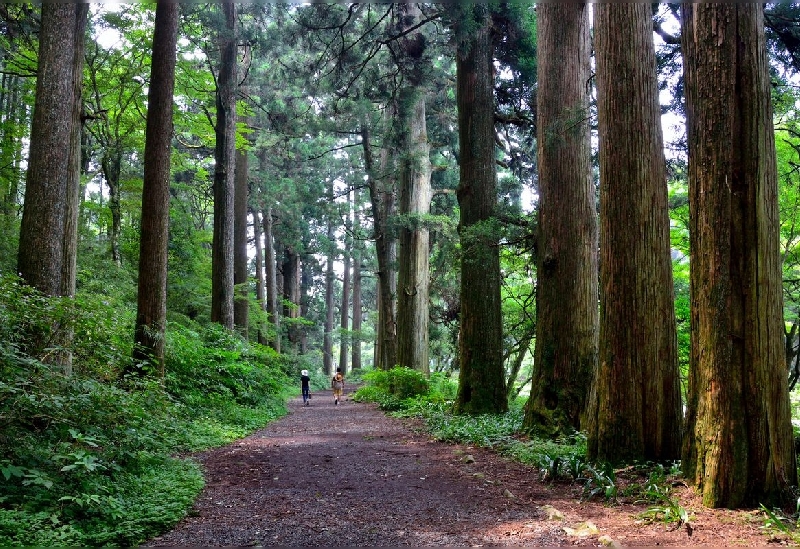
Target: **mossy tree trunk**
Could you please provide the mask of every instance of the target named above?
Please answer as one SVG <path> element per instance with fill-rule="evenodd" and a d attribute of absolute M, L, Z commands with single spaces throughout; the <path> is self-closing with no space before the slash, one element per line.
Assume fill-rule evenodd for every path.
<path fill-rule="evenodd" d="M 762 4 L 686 4 L 682 6 L 689 154 L 691 262 L 691 360 L 687 412 L 687 435 L 684 440 L 682 464 L 686 478 L 700 489 L 704 504 L 713 508 L 786 502 L 797 479 L 785 361 L 782 348 L 783 322 L 775 147 Z"/>
<path fill-rule="evenodd" d="M 525 412 L 524 426 L 527 430 L 550 436 L 578 431 L 586 410 L 590 384 L 597 364 L 598 326 L 598 230 L 589 135 L 589 107 L 590 47 L 588 5 L 583 3 L 549 3 L 538 6 L 538 53 L 537 131 L 539 184 L 535 369 L 530 397 Z"/>
<path fill-rule="evenodd" d="M 587 415 L 588 435 L 588 454 L 590 459 L 613 462 L 677 459 L 680 455 L 681 433 L 681 397 L 679 384 L 666 177 L 652 29 L 652 7 L 648 3 L 596 4 L 594 10 L 597 77 L 600 177 L 600 316 L 599 361 L 591 407 Z"/>

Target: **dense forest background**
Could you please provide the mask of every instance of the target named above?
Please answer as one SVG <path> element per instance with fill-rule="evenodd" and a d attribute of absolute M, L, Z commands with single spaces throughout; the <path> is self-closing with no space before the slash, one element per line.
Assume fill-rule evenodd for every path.
<path fill-rule="evenodd" d="M 760 137 L 751 157 L 763 162 L 753 203 L 734 204 L 732 218 L 701 221 L 703 212 L 728 210 L 691 191 L 706 180 L 689 158 L 709 143 L 747 153 L 747 146 L 706 135 L 700 119 L 714 110 L 702 84 L 709 79 L 713 56 L 686 46 L 688 18 L 713 26 L 705 14 L 665 3 L 633 9 L 595 7 L 592 30 L 587 6 L 562 13 L 523 3 L 450 4 L 221 4 L 0 4 L 0 419 L 0 470 L 8 486 L 0 491 L 0 541 L 29 543 L 123 543 L 139 541 L 180 515 L 199 485 L 199 475 L 167 455 L 229 441 L 277 416 L 300 369 L 311 370 L 320 389 L 337 367 L 349 374 L 402 367 L 458 384 L 453 411 L 471 415 L 521 410 L 519 430 L 547 438 L 584 436 L 592 460 L 683 459 L 685 474 L 715 507 L 784 500 L 797 475 L 787 405 L 800 376 L 800 130 L 797 123 L 800 7 L 790 2 L 734 14 L 744 23 L 723 42 L 763 48 L 764 60 L 736 58 L 757 91 L 730 95 L 731 135 L 743 135 L 749 119 Z M 702 325 L 715 297 L 702 302 L 704 278 L 689 259 L 706 245 L 704 226 L 731 225 L 729 293 L 759 294 L 761 301 L 732 306 L 731 333 L 777 320 L 754 348 L 736 348 L 720 360 L 758 374 L 758 396 L 747 387 L 719 401 L 764 401 L 744 415 L 778 418 L 767 427 L 747 423 L 744 449 L 733 448 L 731 474 L 749 478 L 740 489 L 713 489 L 689 434 L 708 429 L 700 387 L 726 377 L 723 369 L 704 379 Z M 649 185 L 606 144 L 626 134 L 635 158 L 655 158 Z M 612 28 L 636 28 L 653 67 L 612 56 L 637 44 Z M 776 293 L 768 294 L 769 271 L 752 276 L 730 265 L 769 264 L 775 226 Z M 624 206 L 633 193 L 654 209 L 655 230 Z M 632 428 L 614 420 L 652 408 L 658 418 L 638 418 Z M 628 349 L 630 370 L 604 369 L 622 354 L 617 346 Z M 613 97 L 627 97 L 643 117 L 618 110 Z M 733 447 L 737 435 L 720 428 L 718 444 Z M 575 270 L 561 271 L 565 250 L 574 250 Z M 573 87 L 554 88 L 555 74 L 573 78 Z M 768 366 L 758 370 L 747 361 L 762 351 Z M 576 156 L 547 156 L 561 142 Z M 748 175 L 733 196 L 751 196 Z M 749 228 L 768 237 L 748 247 Z M 147 500 L 166 501 L 171 510 L 147 508 Z M 766 472 L 751 463 L 774 453 Z M 136 523 L 108 524 L 135 513 Z M 643 433 L 640 440 L 620 440 L 630 432 Z M 630 379 L 631 396 L 616 390 Z M 736 249 L 758 249 L 757 260 Z M 734 175 L 748 170 L 732 160 Z"/>

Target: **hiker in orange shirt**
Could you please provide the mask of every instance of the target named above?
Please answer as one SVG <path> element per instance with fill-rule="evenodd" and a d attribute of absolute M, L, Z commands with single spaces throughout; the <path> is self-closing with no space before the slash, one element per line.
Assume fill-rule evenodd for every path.
<path fill-rule="evenodd" d="M 334 398 L 334 402 L 337 406 L 342 395 L 344 387 L 344 377 L 342 373 L 341 368 L 337 368 L 336 373 L 333 377 L 331 381 L 331 386 L 333 390 Z"/>

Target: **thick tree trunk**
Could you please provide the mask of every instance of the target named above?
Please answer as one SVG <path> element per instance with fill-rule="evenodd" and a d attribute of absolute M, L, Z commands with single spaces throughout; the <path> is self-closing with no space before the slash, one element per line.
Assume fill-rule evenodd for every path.
<path fill-rule="evenodd" d="M 524 423 L 525 429 L 549 436 L 579 431 L 587 407 L 589 390 L 596 367 L 599 323 L 598 300 L 598 230 L 591 162 L 589 113 L 590 43 L 588 3 L 545 3 L 538 6 L 538 52 L 537 131 L 539 184 L 535 369 L 531 393 L 526 409 Z"/>
<path fill-rule="evenodd" d="M 173 130 L 173 100 L 179 8 L 178 3 L 162 2 L 157 4 L 153 43 L 153 49 L 146 130 L 140 247 L 137 313 L 135 334 L 134 357 L 138 363 L 150 362 L 157 370 L 159 377 L 164 377 L 164 341 L 166 321 L 166 311 L 169 229 L 171 139 Z"/>
<path fill-rule="evenodd" d="M 400 155 L 399 213 L 405 221 L 400 229 L 398 260 L 397 333 L 397 361 L 399 365 L 418 370 L 426 375 L 430 375 L 428 334 L 429 314 L 429 232 L 424 219 L 430 213 L 431 191 L 431 166 L 426 121 L 425 79 L 430 60 L 425 53 L 425 39 L 420 30 L 407 34 L 401 43 L 403 53 L 401 65 L 408 83 L 399 91 Z M 421 18 L 420 6 L 416 4 L 399 4 L 400 32 L 415 26 Z"/>
<path fill-rule="evenodd" d="M 65 222 L 70 180 L 70 144 L 72 133 L 75 86 L 73 78 L 77 3 L 43 3 L 42 7 L 35 103 L 31 131 L 28 165 L 18 256 L 18 272 L 27 283 L 47 295 L 58 296 L 63 291 Z"/>
<path fill-rule="evenodd" d="M 455 406 L 458 412 L 475 414 L 504 412 L 508 408 L 505 387 L 502 346 L 501 287 L 498 237 L 494 218 L 497 202 L 495 159 L 493 52 L 487 5 L 471 5 L 465 9 L 468 17 L 474 18 L 477 27 L 470 33 L 467 51 L 459 51 L 456 58 L 457 81 L 457 97 L 460 151 L 460 179 L 457 195 L 460 208 L 459 231 L 462 251 L 460 300 L 461 304 L 459 351 L 460 357 L 459 389 Z"/>
<path fill-rule="evenodd" d="M 248 202 L 249 198 L 248 183 L 249 172 L 248 151 L 240 149 L 236 151 L 235 170 L 234 230 L 234 284 L 235 288 L 234 323 L 238 332 L 246 339 L 248 338 L 249 326 L 249 269 L 248 246 Z"/>
<path fill-rule="evenodd" d="M 389 369 L 397 365 L 397 333 L 395 308 L 396 278 L 394 267 L 395 242 L 388 227 L 388 219 L 394 215 L 395 205 L 393 183 L 390 168 L 391 157 L 388 151 L 384 150 L 381 155 L 380 169 L 375 166 L 369 126 L 365 122 L 361 130 L 366 172 L 372 208 L 374 237 L 378 267 L 378 296 L 377 300 L 378 316 L 376 335 L 375 367 L 381 369 Z"/>
<path fill-rule="evenodd" d="M 590 459 L 613 462 L 637 460 L 666 460 L 679 458 L 681 438 L 681 398 L 679 384 L 667 194 L 652 28 L 652 8 L 648 3 L 595 4 L 594 12 L 597 72 L 600 163 L 600 280 L 602 289 L 600 320 L 599 364 L 592 410 L 588 419 L 588 454 Z"/>
<path fill-rule="evenodd" d="M 682 464 L 686 478 L 700 489 L 705 506 L 716 507 L 787 503 L 797 478 L 785 365 L 782 349 L 783 322 L 776 164 L 762 4 L 683 4 L 682 10 L 688 120 L 692 302 L 691 361 L 687 409 L 687 435 L 684 440 Z"/>
<path fill-rule="evenodd" d="M 211 320 L 233 330 L 234 326 L 234 199 L 236 108 L 236 82 L 237 44 L 235 35 L 236 11 L 235 4 L 230 0 L 226 0 L 222 4 L 225 20 L 225 28 L 219 33 L 220 51 L 220 67 L 217 79 L 216 108 L 216 133 L 214 193 L 214 223 L 212 249 L 212 297 Z"/>
<path fill-rule="evenodd" d="M 75 32 L 74 37 L 75 41 L 73 61 L 73 84 L 74 94 L 72 110 L 72 127 L 69 145 L 70 153 L 68 169 L 67 198 L 64 237 L 64 257 L 61 295 L 71 299 L 75 297 L 76 287 L 79 212 L 81 199 L 81 175 L 82 112 L 83 104 L 82 99 L 85 41 L 88 18 L 88 4 L 78 4 L 76 9 Z M 73 373 L 71 348 L 74 336 L 72 324 L 63 327 L 62 336 L 56 361 L 62 368 L 65 375 L 69 376 Z"/>

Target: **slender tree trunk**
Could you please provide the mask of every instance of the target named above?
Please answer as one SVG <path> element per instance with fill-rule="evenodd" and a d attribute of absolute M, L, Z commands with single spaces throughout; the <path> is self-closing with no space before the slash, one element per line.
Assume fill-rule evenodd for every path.
<path fill-rule="evenodd" d="M 348 345 L 350 338 L 349 332 L 350 300 L 350 283 L 351 277 L 350 266 L 352 239 L 348 237 L 345 240 L 345 247 L 343 251 L 343 269 L 342 298 L 340 312 L 340 345 L 339 366 L 344 374 L 347 370 L 349 349 Z M 348 210 L 345 225 L 345 234 L 350 233 L 351 224 L 350 221 L 350 203 L 348 197 Z"/>
<path fill-rule="evenodd" d="M 275 245 L 273 233 L 273 221 L 271 208 L 267 207 L 263 213 L 264 242 L 265 252 L 266 301 L 267 312 L 274 329 L 274 336 L 271 341 L 272 348 L 280 353 L 281 343 L 280 312 L 278 305 L 278 297 L 277 264 Z"/>
<path fill-rule="evenodd" d="M 22 83 L 20 77 L 3 73 L 0 85 L 3 91 L 3 102 L 0 117 L 2 132 L 0 143 L 0 166 L 3 182 L 0 188 L 2 192 L 0 210 L 6 223 L 3 228 L 5 235 L 9 228 L 15 225 L 13 222 L 17 216 L 18 198 L 20 175 L 18 167 L 22 154 L 23 141 L 21 128 L 26 117 L 26 105 L 21 99 L 22 93 L 21 89 Z M 5 241 L 11 241 L 9 236 Z"/>
<path fill-rule="evenodd" d="M 75 46 L 73 62 L 73 75 L 74 97 L 72 112 L 72 131 L 70 139 L 70 155 L 68 193 L 67 214 L 65 218 L 64 270 L 62 295 L 74 297 L 76 290 L 76 281 L 79 215 L 81 199 L 82 151 L 82 135 L 83 126 L 82 122 L 83 106 L 82 100 L 84 59 L 86 30 L 88 21 L 88 4 L 77 4 L 75 28 Z"/>
<path fill-rule="evenodd" d="M 535 332 L 531 330 L 524 334 L 519 343 L 517 352 L 511 364 L 506 391 L 507 395 L 509 399 L 516 397 L 521 390 L 521 386 L 515 387 L 515 383 L 522 368 L 523 363 L 533 341 Z"/>
<path fill-rule="evenodd" d="M 284 251 L 283 274 L 283 287 L 285 303 L 283 317 L 287 319 L 298 319 L 300 316 L 300 259 L 299 254 L 289 247 L 286 247 Z M 299 330 L 296 322 L 291 322 L 288 326 L 288 340 L 294 350 L 299 353 L 299 345 L 300 341 Z"/>
<path fill-rule="evenodd" d="M 148 108 L 145 145 L 137 311 L 135 334 L 134 357 L 138 363 L 151 362 L 160 378 L 164 376 L 164 342 L 165 338 L 169 229 L 171 139 L 173 131 L 173 97 L 175 74 L 177 37 L 179 17 L 179 4 L 171 2 L 159 2 L 156 7 L 150 86 L 148 94 Z"/>
<path fill-rule="evenodd" d="M 214 224 L 212 248 L 212 297 L 211 320 L 233 330 L 234 326 L 234 235 L 235 163 L 237 43 L 235 33 L 236 13 L 235 2 L 226 0 L 221 4 L 225 19 L 225 27 L 219 34 L 221 60 L 217 83 L 216 106 L 216 133 L 214 193 Z"/>
<path fill-rule="evenodd" d="M 395 307 L 396 279 L 394 268 L 394 255 L 395 243 L 388 226 L 388 218 L 394 214 L 393 180 L 390 175 L 390 156 L 387 150 L 382 155 L 380 169 L 375 166 L 369 126 L 364 122 L 361 130 L 366 172 L 372 208 L 374 237 L 378 267 L 378 296 L 377 300 L 378 316 L 376 335 L 376 344 L 375 367 L 381 369 L 389 369 L 397 365 L 397 336 Z"/>
<path fill-rule="evenodd" d="M 798 480 L 784 357 L 782 351 L 783 321 L 776 164 L 769 77 L 762 4 L 682 4 L 683 36 L 682 43 L 685 60 L 689 161 L 691 260 L 691 361 L 687 409 L 687 434 L 684 440 L 682 464 L 686 478 L 700 489 L 705 506 L 716 507 L 788 503 Z"/>
<path fill-rule="evenodd" d="M 589 389 L 596 368 L 599 324 L 598 299 L 598 234 L 594 184 L 592 178 L 589 114 L 590 44 L 588 3 L 544 3 L 537 7 L 538 56 L 537 127 L 539 188 L 537 266 L 537 286 L 535 368 L 531 394 L 525 413 L 524 425 L 526 429 L 548 436 L 571 433 L 580 429 L 588 402 Z"/>
<path fill-rule="evenodd" d="M 302 256 L 300 264 L 300 270 L 299 317 L 304 318 L 308 318 L 311 304 L 311 293 L 313 284 L 312 263 L 314 259 L 311 254 L 306 253 Z M 308 339 L 308 327 L 302 323 L 299 327 L 299 344 L 300 354 L 306 354 L 309 348 Z M 304 249 L 308 250 L 310 246 L 308 242 L 304 242 Z"/>
<path fill-rule="evenodd" d="M 652 27 L 652 8 L 648 3 L 595 4 L 594 13 L 597 72 L 600 161 L 600 278 L 602 288 L 600 322 L 599 364 L 592 410 L 588 419 L 588 454 L 590 459 L 613 462 L 640 460 L 670 460 L 680 457 L 681 429 L 681 398 L 679 384 L 667 193 Z"/>
<path fill-rule="evenodd" d="M 325 309 L 326 313 L 323 340 L 323 369 L 327 375 L 332 376 L 334 372 L 333 363 L 333 335 L 335 314 L 334 285 L 335 278 L 334 265 L 336 251 L 336 247 L 334 229 L 332 221 L 329 221 L 327 234 L 329 249 L 327 256 L 326 274 L 325 281 Z M 333 202 L 332 194 L 332 188 L 329 193 L 330 201 Z"/>
<path fill-rule="evenodd" d="M 262 226 L 259 214 L 256 210 L 250 209 L 253 221 L 255 252 L 256 299 L 262 311 L 267 312 L 266 293 L 266 284 L 263 246 L 262 241 Z M 263 320 L 258 321 L 257 339 L 259 344 L 268 346 L 269 340 L 267 336 L 268 331 Z"/>
<path fill-rule="evenodd" d="M 59 296 L 63 289 L 65 224 L 70 180 L 70 144 L 72 134 L 75 85 L 73 78 L 77 3 L 43 3 L 42 8 L 35 104 L 33 113 L 25 194 L 18 255 L 18 272 L 27 283 L 47 295 Z"/>
<path fill-rule="evenodd" d="M 360 243 L 356 238 L 360 233 L 360 221 L 358 213 L 359 199 L 358 189 L 354 189 L 354 203 L 356 206 L 354 213 L 353 232 L 354 237 L 352 249 L 353 258 L 352 293 L 352 343 L 351 362 L 352 370 L 359 370 L 362 368 L 361 345 L 362 313 L 362 260 L 361 247 Z"/>
<path fill-rule="evenodd" d="M 459 51 L 456 58 L 457 94 L 460 153 L 460 181 L 457 193 L 460 210 L 459 232 L 462 250 L 461 273 L 460 373 L 458 394 L 455 406 L 458 412 L 475 414 L 504 412 L 508 408 L 505 387 L 502 345 L 502 325 L 500 291 L 501 284 L 498 237 L 494 218 L 497 200 L 495 157 L 493 54 L 488 6 L 473 4 L 462 7 L 467 18 L 472 20 L 472 27 L 465 50 Z"/>
<path fill-rule="evenodd" d="M 399 233 L 398 277 L 397 336 L 398 351 L 397 360 L 399 365 L 417 370 L 426 375 L 430 374 L 428 353 L 429 293 L 429 231 L 425 223 L 425 217 L 429 214 L 432 194 L 430 181 L 431 175 L 430 148 L 427 140 L 425 85 L 430 60 L 425 53 L 425 39 L 420 30 L 407 35 L 401 43 L 403 50 L 402 65 L 408 83 L 399 92 L 400 146 L 402 156 L 400 162 L 399 213 L 406 220 Z M 405 31 L 415 26 L 422 17 L 419 4 L 399 4 L 400 30 Z"/>
<path fill-rule="evenodd" d="M 249 329 L 249 269 L 248 246 L 248 203 L 249 199 L 248 182 L 249 172 L 248 151 L 240 149 L 236 151 L 234 218 L 234 283 L 235 287 L 234 324 L 241 335 L 247 340 Z"/>
<path fill-rule="evenodd" d="M 111 214 L 112 221 L 110 229 L 109 237 L 111 256 L 113 262 L 117 267 L 121 267 L 121 257 L 119 243 L 121 231 L 121 174 L 122 154 L 119 148 L 113 147 L 104 154 L 101 162 L 103 174 L 109 189 L 109 199 L 108 204 Z"/>

